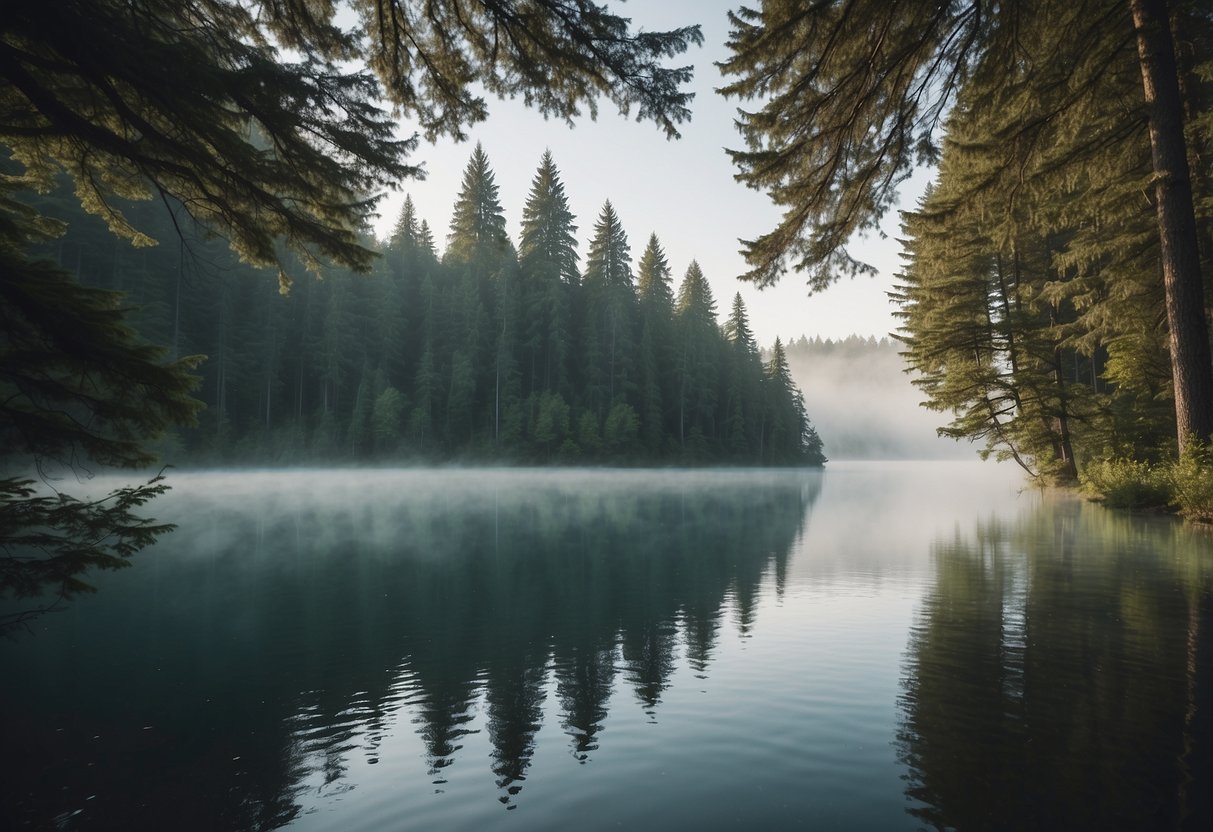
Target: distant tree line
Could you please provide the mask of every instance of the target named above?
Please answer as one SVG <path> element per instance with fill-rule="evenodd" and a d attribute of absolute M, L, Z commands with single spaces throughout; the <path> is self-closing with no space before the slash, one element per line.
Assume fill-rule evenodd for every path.
<path fill-rule="evenodd" d="M 790 339 L 785 347 L 789 357 L 842 356 L 860 358 L 876 353 L 898 353 L 902 348 L 900 342 L 892 338 L 851 334 L 843 338 L 836 339 L 817 336 L 811 337 L 803 334 L 798 338 Z"/>
<path fill-rule="evenodd" d="M 924 396 L 913 384 L 914 376 L 907 372 L 903 343 L 895 338 L 853 334 L 838 339 L 802 336 L 787 339 L 786 352 L 792 379 L 805 393 L 807 410 L 824 441 L 824 452 L 832 459 L 913 460 L 974 458 L 975 448 L 971 442 L 944 441 L 938 434 L 939 416 L 921 406 Z"/>
<path fill-rule="evenodd" d="M 739 294 L 721 326 L 712 292 L 698 263 L 691 262 L 677 291 L 659 239 L 652 234 L 633 272 L 628 237 L 609 201 L 598 217 L 583 267 L 579 261 L 575 223 L 553 158 L 545 153 L 526 201 L 518 246 L 510 240 L 489 159 L 478 145 L 466 168 L 444 253 L 440 257 L 433 232 L 408 198 L 370 276 L 330 267 L 319 280 L 283 278 L 281 286 L 236 259 L 225 243 L 195 234 L 179 209 L 171 216 L 159 205 L 135 203 L 123 209 L 164 246 L 131 249 L 62 194 L 50 196 L 40 210 L 68 221 L 68 232 L 50 252 L 85 283 L 122 291 L 144 338 L 170 347 L 173 357 L 206 354 L 198 396 L 206 405 L 197 425 L 170 438 L 167 458 L 203 462 L 360 461 L 383 459 L 794 465 L 822 463 L 821 442 L 810 423 L 779 342 L 763 361 Z"/>

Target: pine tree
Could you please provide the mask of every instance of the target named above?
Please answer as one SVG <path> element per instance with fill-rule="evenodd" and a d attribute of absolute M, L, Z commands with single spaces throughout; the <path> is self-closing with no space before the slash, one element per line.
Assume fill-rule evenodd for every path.
<path fill-rule="evenodd" d="M 411 195 L 406 195 L 400 214 L 389 237 L 388 244 L 388 251 L 405 255 L 418 246 L 420 231 L 420 224 Z"/>
<path fill-rule="evenodd" d="M 671 373 L 674 362 L 673 327 L 673 299 L 671 287 L 671 271 L 655 232 L 650 238 L 638 266 L 638 297 L 640 308 L 641 330 L 639 349 L 640 397 L 640 412 L 645 443 L 651 455 L 663 452 L 672 422 L 668 415 L 673 399 L 673 382 Z"/>
<path fill-rule="evenodd" d="M 778 464 L 801 463 L 819 464 L 825 460 L 820 458 L 820 442 L 808 421 L 802 396 L 792 381 L 786 355 L 781 340 L 777 337 L 773 345 L 771 358 L 766 367 L 766 391 L 767 423 L 769 427 L 768 438 L 765 444 L 766 462 Z"/>
<path fill-rule="evenodd" d="M 455 312 L 454 329 L 448 334 L 453 349 L 467 361 L 467 368 L 460 366 L 458 377 L 452 361 L 451 391 L 459 390 L 458 401 L 463 402 L 464 385 L 469 384 L 466 403 L 471 416 L 448 409 L 448 423 L 462 423 L 467 417 L 469 436 L 478 431 L 495 443 L 500 430 L 500 395 L 503 365 L 510 365 L 509 373 L 513 373 L 513 341 L 517 339 L 517 322 L 513 321 L 513 330 L 502 317 L 501 299 L 509 296 L 499 284 L 503 274 L 516 269 L 514 251 L 505 231 L 505 219 L 493 173 L 482 146 L 478 143 L 469 160 L 452 216 L 451 229 L 443 262 L 449 269 L 450 292 Z M 447 437 L 463 436 L 465 428 L 461 427 Z M 508 348 L 503 347 L 501 337 L 508 336 L 511 342 Z"/>
<path fill-rule="evenodd" d="M 602 208 L 589 249 L 583 281 L 583 293 L 587 315 L 585 323 L 585 347 L 583 364 L 586 375 L 586 405 L 602 420 L 614 403 L 629 402 L 635 387 L 636 300 L 627 238 L 609 200 Z"/>
<path fill-rule="evenodd" d="M 528 311 L 523 364 L 527 379 L 524 390 L 569 392 L 568 362 L 571 354 L 572 324 L 572 295 L 579 282 L 574 217 L 569 209 L 563 185 L 550 151 L 545 151 L 523 210 L 519 260 Z"/>
<path fill-rule="evenodd" d="M 508 245 L 505 219 L 498 195 L 498 188 L 486 153 L 478 142 L 465 169 L 461 189 L 454 206 L 445 257 L 448 261 L 469 264 L 476 270 L 492 271 Z"/>
<path fill-rule="evenodd" d="M 935 161 L 942 116 L 954 101 L 951 132 L 988 113 L 1008 115 L 1001 133 L 983 136 L 987 148 L 1002 154 L 1001 164 L 969 183 L 969 191 L 986 190 L 1009 204 L 1045 185 L 1024 174 L 1033 168 L 1075 182 L 1091 174 L 1102 179 L 1110 146 L 1137 146 L 1151 149 L 1161 271 L 1166 301 L 1179 446 L 1213 438 L 1213 382 L 1185 130 L 1200 128 L 1200 119 L 1185 119 L 1180 86 L 1198 83 L 1176 60 L 1169 22 L 1172 11 L 1205 38 L 1212 22 L 1193 2 L 1159 0 L 1048 0 L 1024 15 L 1019 4 L 919 4 L 891 6 L 871 0 L 843 0 L 811 6 L 774 0 L 730 16 L 732 57 L 721 68 L 737 79 L 723 89 L 726 95 L 766 100 L 761 110 L 741 113 L 739 123 L 749 149 L 731 152 L 743 183 L 767 190 L 788 209 L 776 230 L 743 244 L 754 282 L 770 284 L 790 265 L 810 272 L 810 285 L 820 289 L 841 273 L 871 271 L 844 248 L 855 231 L 869 230 L 894 203 L 896 187 L 918 161 Z M 1135 72 L 1141 76 L 1134 103 L 1126 108 L 1123 81 Z M 1120 168 L 1120 177 L 1134 177 L 1135 168 Z"/>
<path fill-rule="evenodd" d="M 437 260 L 438 254 L 433 234 L 429 226 L 427 221 L 423 219 L 420 225 L 418 237 L 418 245 L 420 250 L 427 255 L 429 260 Z"/>
<path fill-rule="evenodd" d="M 685 458 L 696 459 L 710 453 L 709 442 L 716 434 L 715 410 L 718 400 L 717 380 L 720 352 L 720 336 L 716 321 L 716 307 L 710 288 L 697 262 L 692 260 L 680 285 L 675 310 L 675 351 L 677 439 Z"/>
<path fill-rule="evenodd" d="M 724 439 L 732 455 L 739 459 L 748 458 L 752 450 L 761 447 L 764 419 L 759 383 L 762 376 L 761 358 L 751 329 L 743 300 L 739 292 L 734 297 L 730 313 L 723 327 L 723 335 L 729 346 L 726 355 L 724 413 Z"/>

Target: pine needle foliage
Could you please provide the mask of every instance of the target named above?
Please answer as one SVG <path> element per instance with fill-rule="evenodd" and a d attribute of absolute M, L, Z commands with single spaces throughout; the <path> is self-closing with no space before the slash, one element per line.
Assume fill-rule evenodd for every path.
<path fill-rule="evenodd" d="M 10 0 L 0 13 L 0 142 L 8 152 L 0 178 L 0 429 L 6 461 L 52 457 L 73 464 L 146 465 L 155 457 L 150 444 L 169 425 L 189 426 L 200 405 L 190 397 L 198 359 L 177 359 L 183 296 L 191 294 L 182 263 L 159 270 L 160 286 L 114 262 L 114 282 L 161 302 L 171 293 L 174 316 L 137 313 L 173 336 L 173 360 L 134 334 L 122 297 L 99 287 L 81 288 L 63 268 L 29 253 L 63 228 L 32 211 L 33 193 L 48 195 L 65 174 L 80 206 L 137 248 L 168 239 L 224 262 L 204 238 L 216 235 L 246 264 L 277 269 L 279 290 L 286 295 L 300 269 L 371 271 L 378 253 L 365 232 L 384 191 L 423 171 L 407 159 L 422 137 L 462 136 L 488 113 L 479 88 L 501 97 L 520 97 L 545 115 L 571 120 L 604 99 L 673 136 L 689 116 L 691 67 L 668 67 L 667 61 L 703 39 L 697 26 L 647 33 L 589 0 L 271 2 L 236 0 Z M 355 325 L 353 297 L 339 284 L 329 319 L 319 322 L 319 303 L 304 307 L 290 368 L 279 366 L 289 328 L 260 308 L 264 329 L 246 339 L 267 347 L 255 392 L 234 387 L 246 345 L 231 340 L 257 290 L 226 285 L 203 299 L 215 315 L 221 351 L 213 356 L 212 441 L 222 446 L 233 434 L 236 415 L 257 401 L 263 436 L 283 410 L 300 418 L 304 397 L 272 407 L 289 371 L 302 379 L 301 351 L 316 348 L 323 426 L 311 438 L 316 448 L 363 450 L 399 440 L 392 423 L 407 405 L 382 378 L 401 373 L 411 344 L 401 345 L 384 369 L 358 372 L 367 360 L 337 332 Z M 457 403 L 484 383 L 471 364 L 490 343 L 507 350 L 509 333 L 493 340 L 481 326 L 495 302 L 481 275 L 464 287 L 478 296 L 464 308 L 464 332 L 478 337 L 442 367 L 435 332 L 424 340 L 431 368 L 417 373 L 428 388 L 432 374 L 454 366 L 464 371 L 445 399 Z M 420 298 L 426 280 L 416 270 L 437 264 L 430 227 L 406 212 L 396 230 L 390 289 L 400 301 Z M 155 488 L 112 495 L 116 512 L 67 500 L 48 521 L 62 529 L 101 541 L 103 525 L 134 529 L 131 513 Z M 5 484 L 7 518 L 37 518 L 45 506 L 19 479 Z M 503 226 L 488 214 L 455 231 L 482 249 L 504 239 Z M 382 342 L 407 328 L 408 315 L 389 311 L 363 319 Z M 443 392 L 430 388 L 413 424 L 425 435 Z M 337 437 L 335 414 L 357 407 L 356 435 Z M 73 569 L 106 564 L 101 547 L 96 559 L 69 557 Z M 397 119 L 415 124 L 415 135 L 397 138 Z M 150 200 L 167 209 L 156 215 L 140 207 Z M 481 420 L 455 408 L 470 429 Z"/>
<path fill-rule="evenodd" d="M 665 32 L 632 32 L 628 21 L 587 0 L 413 3 L 398 0 L 308 4 L 220 0 L 70 1 L 59 3 L 16 0 L 6 4 L 0 46 L 0 138 L 24 167 L 23 183 L 45 190 L 60 169 L 72 175 L 84 207 L 104 218 L 114 232 L 144 245 L 152 239 L 131 225 L 116 199 L 175 199 L 197 220 L 224 238 L 251 264 L 284 266 L 280 244 L 313 267 L 323 257 L 359 270 L 369 269 L 372 254 L 359 238 L 383 190 L 421 171 L 405 160 L 420 137 L 395 138 L 396 117 L 414 122 L 425 137 L 464 137 L 466 127 L 487 118 L 487 104 L 474 90 L 477 83 L 498 96 L 519 97 L 545 115 L 570 120 L 587 110 L 595 116 L 599 96 L 654 123 L 673 138 L 689 115 L 691 67 L 666 67 L 665 61 L 703 40 L 697 26 Z M 347 4 L 356 22 L 349 30 L 340 28 L 335 16 Z M 366 70 L 343 68 L 362 59 Z"/>
<path fill-rule="evenodd" d="M 967 375 L 943 383 L 991 394 L 969 396 L 975 408 L 947 430 L 981 437 L 1003 432 L 983 410 L 999 413 L 1010 394 L 1027 423 L 1041 419 L 1083 420 L 1098 407 L 1109 413 L 1126 402 L 1068 399 L 1056 366 L 1072 352 L 1118 375 L 1114 385 L 1145 389 L 1134 369 L 1153 364 L 1160 312 L 1169 362 L 1173 428 L 1178 449 L 1213 436 L 1213 382 L 1200 247 L 1208 244 L 1210 95 L 1200 46 L 1209 44 L 1213 23 L 1206 3 L 1175 0 L 882 3 L 875 0 L 770 1 L 731 14 L 730 58 L 719 65 L 729 81 L 720 92 L 757 105 L 739 110 L 738 125 L 747 145 L 731 152 L 741 182 L 764 191 L 786 211 L 774 230 L 741 244 L 750 268 L 744 278 L 769 286 L 790 268 L 805 273 L 812 292 L 843 276 L 873 271 L 847 250 L 857 232 L 877 233 L 879 220 L 895 203 L 897 187 L 917 164 L 943 162 L 938 188 L 919 212 L 913 234 L 930 221 L 942 236 L 959 235 L 970 253 L 952 252 L 952 276 L 961 258 L 971 256 L 970 275 L 987 269 L 978 261 L 1041 253 L 1035 273 L 1008 293 L 1022 302 L 1012 315 L 996 312 L 990 323 L 1003 341 L 1019 336 L 1019 369 L 983 357 L 975 340 Z M 1055 385 L 1048 395 L 1025 387 L 1033 366 L 1054 364 Z M 1053 458 L 1072 479 L 1076 460 L 1060 437 Z M 931 297 L 918 295 L 921 316 L 909 322 L 912 337 L 928 322 Z M 927 269 L 940 244 L 915 250 L 915 270 Z M 954 307 L 958 331 L 981 323 Z M 1040 413 L 1022 410 L 1032 399 Z"/>
<path fill-rule="evenodd" d="M 92 246 L 99 221 L 81 216 L 69 193 L 52 193 L 43 207 L 69 220 L 69 231 L 47 250 L 67 263 L 80 262 L 82 282 L 100 292 L 120 279 L 129 299 L 139 299 L 138 327 L 212 357 L 194 370 L 202 380 L 196 394 L 208 406 L 197 425 L 174 431 L 175 460 L 197 463 L 501 462 L 534 463 L 809 465 L 822 462 L 794 438 L 806 435 L 794 388 L 770 384 L 743 304 L 736 299 L 720 320 L 710 284 L 699 264 L 691 264 L 675 299 L 669 261 L 656 235 L 650 235 L 634 274 L 625 218 L 612 206 L 603 206 L 580 274 L 577 235 L 555 158 L 544 153 L 526 200 L 517 251 L 506 235 L 481 249 L 465 246 L 472 262 L 447 250 L 440 259 L 424 241 L 425 207 L 408 200 L 383 246 L 384 257 L 369 277 L 329 266 L 322 281 L 300 281 L 285 298 L 247 266 L 222 260 L 223 242 L 190 236 L 187 244 L 225 268 L 180 285 L 180 305 L 157 277 L 174 264 L 164 250 Z M 468 161 L 474 178 L 456 199 L 463 204 L 472 191 L 489 196 L 485 209 L 467 215 L 486 217 L 490 243 L 501 229 L 499 197 L 484 182 L 493 172 L 483 148 Z M 785 426 L 783 445 L 771 439 L 775 419 Z"/>
<path fill-rule="evenodd" d="M 81 577 L 92 570 L 115 570 L 130 566 L 130 557 L 175 527 L 138 516 L 135 511 L 169 489 L 159 474 L 143 484 L 121 488 L 98 500 L 82 501 L 62 493 L 47 494 L 37 489 L 33 481 L 21 478 L 0 478 L 0 599 L 5 599 L 5 607 L 0 609 L 0 635 L 27 625 L 41 614 L 60 608 L 62 603 L 78 595 L 96 590 Z M 39 605 L 12 610 L 15 601 L 39 599 Z"/>

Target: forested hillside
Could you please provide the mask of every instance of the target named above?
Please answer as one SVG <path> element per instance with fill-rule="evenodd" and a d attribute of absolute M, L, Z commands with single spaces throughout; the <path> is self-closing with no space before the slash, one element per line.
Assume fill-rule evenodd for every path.
<path fill-rule="evenodd" d="M 167 461 L 201 463 L 271 463 L 387 460 L 815 465 L 825 460 L 782 351 L 763 363 L 739 295 L 721 326 L 715 300 L 698 263 L 690 263 L 677 290 L 659 240 L 651 235 L 635 267 L 623 224 L 607 201 L 593 227 L 584 264 L 559 173 L 549 153 L 543 156 L 524 208 L 521 234 L 516 244 L 509 238 L 489 159 L 478 145 L 468 164 L 442 256 L 433 232 L 408 199 L 389 239 L 374 245 L 383 253 L 368 276 L 325 267 L 317 281 L 299 259 L 280 276 L 241 264 L 223 240 L 206 239 L 177 211 L 155 202 L 126 205 L 131 222 L 161 244 L 134 249 L 80 209 L 72 196 L 60 192 L 41 201 L 40 211 L 67 221 L 67 232 L 48 252 L 86 284 L 122 291 L 142 338 L 171 347 L 172 357 L 204 354 L 198 395 L 206 404 L 197 427 L 171 436 L 164 455 Z"/>

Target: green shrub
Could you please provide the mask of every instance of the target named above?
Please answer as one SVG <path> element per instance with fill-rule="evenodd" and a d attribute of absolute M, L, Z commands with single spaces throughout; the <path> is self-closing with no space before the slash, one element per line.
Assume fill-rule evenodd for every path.
<path fill-rule="evenodd" d="M 1206 448 L 1184 454 L 1179 461 L 1170 466 L 1169 475 L 1174 501 L 1178 506 L 1180 514 L 1189 520 L 1201 522 L 1213 522 L 1213 452 Z"/>
<path fill-rule="evenodd" d="M 1089 464 L 1079 478 L 1083 491 L 1093 499 L 1101 500 L 1107 506 L 1117 508 L 1151 508 L 1165 506 L 1172 502 L 1172 482 L 1167 468 L 1128 459 L 1113 459 Z"/>

